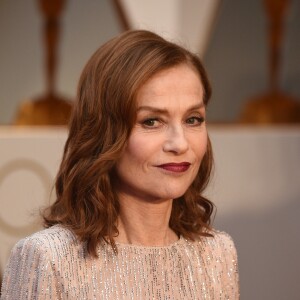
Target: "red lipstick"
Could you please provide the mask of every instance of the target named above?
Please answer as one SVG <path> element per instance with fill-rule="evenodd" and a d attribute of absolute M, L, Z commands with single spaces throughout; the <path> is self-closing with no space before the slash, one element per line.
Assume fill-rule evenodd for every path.
<path fill-rule="evenodd" d="M 168 171 L 179 173 L 187 171 L 191 164 L 187 162 L 182 162 L 180 163 L 170 163 L 159 165 L 158 167 Z"/>

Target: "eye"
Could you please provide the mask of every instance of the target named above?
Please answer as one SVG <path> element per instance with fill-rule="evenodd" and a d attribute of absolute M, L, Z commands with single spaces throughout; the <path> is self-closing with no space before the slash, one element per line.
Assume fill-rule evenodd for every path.
<path fill-rule="evenodd" d="M 147 119 L 142 122 L 143 126 L 148 127 L 157 127 L 159 122 L 160 121 L 156 118 L 150 118 L 148 119 Z"/>
<path fill-rule="evenodd" d="M 187 124 L 189 125 L 198 126 L 196 125 L 200 125 L 206 120 L 202 117 L 195 116 L 188 118 L 186 121 Z"/>

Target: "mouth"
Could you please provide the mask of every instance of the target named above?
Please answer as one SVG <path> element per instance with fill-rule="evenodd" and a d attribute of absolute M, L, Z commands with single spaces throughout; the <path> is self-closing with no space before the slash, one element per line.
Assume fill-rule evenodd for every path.
<path fill-rule="evenodd" d="M 187 162 L 183 162 L 179 163 L 168 163 L 156 166 L 167 171 L 178 173 L 180 173 L 184 172 L 188 170 L 191 164 Z"/>

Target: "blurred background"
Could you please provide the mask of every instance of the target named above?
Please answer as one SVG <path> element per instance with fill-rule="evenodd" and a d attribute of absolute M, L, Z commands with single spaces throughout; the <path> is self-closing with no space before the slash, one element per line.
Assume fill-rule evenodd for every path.
<path fill-rule="evenodd" d="M 76 87 L 82 69 L 89 58 L 102 43 L 125 30 L 141 28 L 155 31 L 168 39 L 179 43 L 197 53 L 202 59 L 212 83 L 213 95 L 208 108 L 209 130 L 215 154 L 215 171 L 207 194 L 218 208 L 214 226 L 232 235 L 238 249 L 241 287 L 241 299 L 299 299 L 298 275 L 300 270 L 298 255 L 300 251 L 300 165 L 299 161 L 300 149 L 300 0 L 254 0 L 250 1 L 230 0 L 150 0 L 91 0 L 87 1 L 69 0 L 0 0 L 0 227 L 0 270 L 2 274 L 12 246 L 21 238 L 41 228 L 38 216 L 39 208 L 53 201 L 52 185 L 59 165 L 67 132 L 66 124 L 76 95 Z"/>

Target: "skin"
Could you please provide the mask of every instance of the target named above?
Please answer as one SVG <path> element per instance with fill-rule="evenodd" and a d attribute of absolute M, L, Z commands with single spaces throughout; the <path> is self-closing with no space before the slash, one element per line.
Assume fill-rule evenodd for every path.
<path fill-rule="evenodd" d="M 137 95 L 137 120 L 129 138 L 127 146 L 122 157 L 118 162 L 116 167 L 118 178 L 117 192 L 119 196 L 121 210 L 118 222 L 119 237 L 115 238 L 117 242 L 149 246 L 158 246 L 167 245 L 178 240 L 178 236 L 168 227 L 173 199 L 180 197 L 184 194 L 195 178 L 207 147 L 207 133 L 205 121 L 205 107 L 203 103 L 203 89 L 199 76 L 194 69 L 186 64 L 183 64 L 157 73 L 142 86 Z M 181 164 L 174 167 L 174 163 Z"/>

